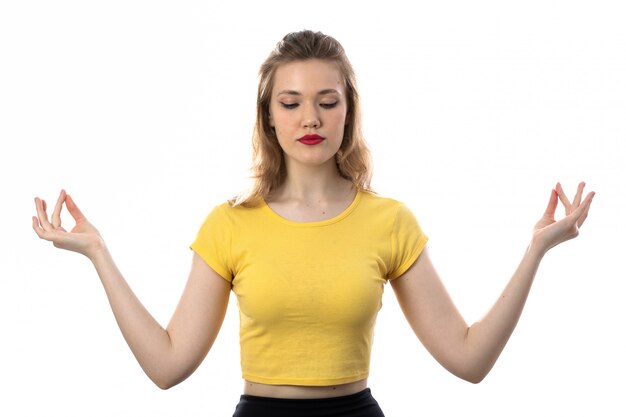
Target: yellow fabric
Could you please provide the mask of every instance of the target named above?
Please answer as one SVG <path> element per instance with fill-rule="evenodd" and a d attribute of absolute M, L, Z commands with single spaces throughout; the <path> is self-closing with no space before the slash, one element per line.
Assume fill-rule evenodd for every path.
<path fill-rule="evenodd" d="M 359 192 L 350 206 L 340 215 L 325 221 L 302 223 L 290 221 L 279 216 L 264 202 L 254 208 L 232 207 L 225 203 L 214 208 L 205 221 L 191 246 L 217 273 L 230 282 L 237 297 L 240 315 L 240 342 L 242 375 L 246 380 L 267 384 L 320 386 L 353 382 L 368 377 L 374 325 L 381 303 L 383 287 L 387 280 L 399 277 L 413 264 L 426 244 L 427 239 L 410 210 L 402 203 L 365 192 Z"/>

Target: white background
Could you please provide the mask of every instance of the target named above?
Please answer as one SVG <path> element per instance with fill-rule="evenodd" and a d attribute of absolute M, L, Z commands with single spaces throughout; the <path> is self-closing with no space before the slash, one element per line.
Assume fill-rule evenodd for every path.
<path fill-rule="evenodd" d="M 36 194 L 53 204 L 60 189 L 65 187 L 104 236 L 121 270 L 146 306 L 165 327 L 186 281 L 191 255 L 188 246 L 208 211 L 247 186 L 258 66 L 285 33 L 306 28 L 324 31 L 342 42 L 356 70 L 362 95 L 365 133 L 375 158 L 374 186 L 380 194 L 401 200 L 411 207 L 430 237 L 430 251 L 449 291 L 469 323 L 479 319 L 495 300 L 516 266 L 555 183 L 560 180 L 571 194 L 581 179 L 598 194 L 579 238 L 554 249 L 544 260 L 519 325 L 491 374 L 478 386 L 461 381 L 441 368 L 416 340 L 388 285 L 377 325 L 369 386 L 388 417 L 435 416 L 624 415 L 624 328 L 624 244 L 626 104 L 626 12 L 617 1 L 569 1 L 305 2 L 281 1 L 241 2 L 113 0 L 107 1 L 3 1 L 0 10 L 0 180 L 2 184 L 0 259 L 0 415 L 7 416 L 231 416 L 242 389 L 239 365 L 237 306 L 233 296 L 219 339 L 199 369 L 187 381 L 168 391 L 160 391 L 144 376 L 118 330 L 90 261 L 39 240 L 30 227 Z"/>

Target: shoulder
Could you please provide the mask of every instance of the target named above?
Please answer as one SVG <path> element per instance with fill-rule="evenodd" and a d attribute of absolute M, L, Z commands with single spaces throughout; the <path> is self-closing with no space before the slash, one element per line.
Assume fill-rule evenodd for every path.
<path fill-rule="evenodd" d="M 241 204 L 235 205 L 232 200 L 229 200 L 215 205 L 209 213 L 209 216 L 226 217 L 231 217 L 245 216 L 253 214 L 259 212 L 262 207 L 262 202 Z"/>
<path fill-rule="evenodd" d="M 403 202 L 393 198 L 384 197 L 372 192 L 363 192 L 362 200 L 364 208 L 363 212 L 370 218 L 377 218 L 394 228 L 410 226 L 416 226 L 419 228 L 417 219 L 412 210 Z"/>
<path fill-rule="evenodd" d="M 227 201 L 216 205 L 210 210 L 204 221 L 204 228 L 209 227 L 213 229 L 231 229 L 229 230 L 244 228 L 259 222 L 259 218 L 262 214 L 264 209 L 261 203 L 255 206 L 247 205 L 233 205 L 231 201 Z"/>
<path fill-rule="evenodd" d="M 373 192 L 369 191 L 362 191 L 362 204 L 366 207 L 372 210 L 381 210 L 384 212 L 395 214 L 402 211 L 410 211 L 408 207 L 402 202 L 393 198 L 382 196 Z"/>

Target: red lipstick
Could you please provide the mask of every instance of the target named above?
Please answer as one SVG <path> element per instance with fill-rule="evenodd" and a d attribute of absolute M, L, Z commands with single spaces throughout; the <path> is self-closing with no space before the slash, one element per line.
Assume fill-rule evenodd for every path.
<path fill-rule="evenodd" d="M 314 145 L 318 144 L 324 140 L 324 138 L 316 134 L 312 134 L 310 135 L 306 135 L 298 139 L 298 141 L 306 145 Z"/>

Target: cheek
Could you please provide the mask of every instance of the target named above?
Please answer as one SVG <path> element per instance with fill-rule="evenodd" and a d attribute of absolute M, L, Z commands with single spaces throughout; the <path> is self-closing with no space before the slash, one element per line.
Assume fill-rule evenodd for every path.
<path fill-rule="evenodd" d="M 282 148 L 287 138 L 291 136 L 293 129 L 291 129 L 289 125 L 289 121 L 279 115 L 277 116 L 275 115 L 272 119 L 272 125 L 276 138 L 281 146 Z"/>
<path fill-rule="evenodd" d="M 293 124 L 294 120 L 293 116 L 283 111 L 271 112 L 271 121 L 273 125 L 277 130 L 279 129 L 284 130 L 289 127 Z"/>
<path fill-rule="evenodd" d="M 339 124 L 343 125 L 347 124 L 347 116 L 348 118 L 347 106 L 344 104 L 341 109 L 334 114 L 335 120 L 336 118 L 336 123 Z"/>
<path fill-rule="evenodd" d="M 339 113 L 337 114 L 332 116 L 332 123 L 335 127 L 336 125 L 337 130 L 343 130 L 345 127 L 347 123 L 347 118 L 345 113 Z"/>

